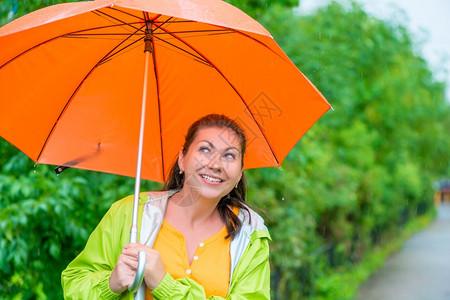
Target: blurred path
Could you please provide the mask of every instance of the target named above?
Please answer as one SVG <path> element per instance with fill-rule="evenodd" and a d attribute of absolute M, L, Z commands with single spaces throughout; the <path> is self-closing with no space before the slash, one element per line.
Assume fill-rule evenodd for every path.
<path fill-rule="evenodd" d="M 358 300 L 450 300 L 450 205 L 439 206 L 437 219 L 425 230 L 415 235 L 409 240 L 405 244 L 401 250 L 386 260 L 384 267 L 374 273 L 360 289 Z"/>

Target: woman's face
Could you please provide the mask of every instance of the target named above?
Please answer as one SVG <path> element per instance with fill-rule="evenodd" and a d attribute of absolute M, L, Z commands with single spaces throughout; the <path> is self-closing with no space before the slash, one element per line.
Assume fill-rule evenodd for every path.
<path fill-rule="evenodd" d="M 185 155 L 180 150 L 179 165 L 184 172 L 185 179 L 183 188 L 190 188 L 201 198 L 218 200 L 229 193 L 239 181 L 242 175 L 242 155 L 239 137 L 231 130 L 227 128 L 210 127 L 210 128 L 199 129 L 196 136 Z"/>

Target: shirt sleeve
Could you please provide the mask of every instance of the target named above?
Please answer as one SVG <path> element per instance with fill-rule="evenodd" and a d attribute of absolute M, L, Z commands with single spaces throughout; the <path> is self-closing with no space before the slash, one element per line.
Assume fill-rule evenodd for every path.
<path fill-rule="evenodd" d="M 217 296 L 213 296 L 206 298 L 204 290 L 202 286 L 191 279 L 185 278 L 175 280 L 168 272 L 156 289 L 152 291 L 154 298 L 160 300 L 197 300 L 201 299 L 216 300 L 222 299 L 233 300 L 256 299 L 270 299 L 270 275 L 269 252 L 268 238 L 259 238 L 254 241 L 248 246 L 235 271 L 228 295 L 224 298 Z"/>
<path fill-rule="evenodd" d="M 116 263 L 123 246 L 122 244 L 123 226 L 126 218 L 120 216 L 117 211 L 118 205 L 114 204 L 109 210 L 98 225 L 96 229 L 92 232 L 84 249 L 67 267 L 62 273 L 62 286 L 65 299 L 118 299 L 123 295 L 112 292 L 109 286 L 109 280 L 112 270 Z"/>

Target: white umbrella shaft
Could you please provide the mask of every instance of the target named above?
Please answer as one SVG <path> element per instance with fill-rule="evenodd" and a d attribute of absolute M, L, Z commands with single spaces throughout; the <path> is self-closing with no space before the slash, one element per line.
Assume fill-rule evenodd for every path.
<path fill-rule="evenodd" d="M 136 170 L 135 183 L 134 195 L 133 210 L 132 223 L 130 235 L 130 243 L 137 243 L 137 236 L 138 230 L 137 226 L 138 218 L 138 211 L 139 203 L 140 187 L 142 164 L 143 149 L 144 135 L 145 122 L 146 108 L 147 90 L 148 72 L 148 65 L 150 53 L 149 51 L 145 51 L 145 67 L 144 82 L 142 104 L 141 111 L 141 115 L 139 135 L 139 139 Z"/>
<path fill-rule="evenodd" d="M 141 115 L 139 135 L 138 151 L 135 181 L 135 185 L 133 207 L 132 223 L 130 231 L 130 243 L 137 243 L 138 227 L 137 225 L 138 221 L 139 204 L 140 192 L 140 183 L 142 166 L 143 148 L 144 137 L 145 119 L 146 112 L 147 92 L 148 73 L 150 54 L 152 52 L 145 50 L 145 63 L 143 91 L 141 111 Z M 141 251 L 139 254 L 139 260 L 135 279 L 132 285 L 127 289 L 131 292 L 135 293 L 134 299 L 145 299 L 145 286 L 142 282 L 146 260 L 145 252 Z"/>

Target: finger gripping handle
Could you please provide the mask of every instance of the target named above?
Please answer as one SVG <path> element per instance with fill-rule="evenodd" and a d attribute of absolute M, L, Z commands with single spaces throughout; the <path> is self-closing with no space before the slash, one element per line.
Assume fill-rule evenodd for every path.
<path fill-rule="evenodd" d="M 134 281 L 130 287 L 128 287 L 128 291 L 132 293 L 134 293 L 138 290 L 142 283 L 144 277 L 144 273 L 146 261 L 146 255 L 145 251 L 140 251 L 138 254 L 138 264 Z"/>

